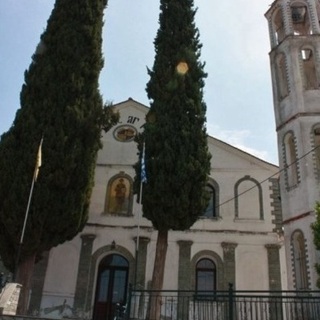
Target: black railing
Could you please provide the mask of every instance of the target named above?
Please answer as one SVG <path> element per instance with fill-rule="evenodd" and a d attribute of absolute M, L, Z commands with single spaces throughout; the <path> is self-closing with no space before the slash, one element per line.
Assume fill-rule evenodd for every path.
<path fill-rule="evenodd" d="M 159 305 L 161 316 L 161 320 L 320 320 L 320 291 L 234 291 L 231 285 L 228 291 L 205 292 L 183 291 L 161 291 L 139 290 L 130 290 L 126 311 L 126 313 L 122 319 L 129 320 L 152 320 L 157 319 L 155 315 L 151 314 L 150 303 L 156 297 Z"/>

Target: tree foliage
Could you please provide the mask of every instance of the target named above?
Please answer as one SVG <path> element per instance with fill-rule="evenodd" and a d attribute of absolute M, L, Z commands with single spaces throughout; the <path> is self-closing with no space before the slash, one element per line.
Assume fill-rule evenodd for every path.
<path fill-rule="evenodd" d="M 313 233 L 313 239 L 315 246 L 317 250 L 320 250 L 320 202 L 317 202 L 315 208 L 316 220 L 311 226 Z M 315 267 L 318 275 L 319 277 L 317 281 L 317 287 L 320 288 L 320 264 L 316 263 Z"/>
<path fill-rule="evenodd" d="M 154 227 L 158 230 L 185 230 L 191 227 L 207 206 L 207 196 L 205 189 L 210 169 L 210 156 L 208 152 L 205 122 L 206 105 L 203 100 L 204 79 L 207 75 L 204 71 L 204 63 L 200 62 L 200 50 L 199 33 L 194 21 L 196 11 L 192 0 L 160 0 L 160 9 L 159 28 L 154 42 L 156 55 L 152 70 L 148 70 L 150 78 L 146 88 L 151 104 L 150 110 L 147 115 L 143 133 L 139 140 L 139 147 L 141 151 L 143 140 L 145 144 L 145 158 L 147 181 L 143 188 L 143 208 L 144 216 L 152 221 Z M 136 169 L 138 178 L 140 175 L 140 169 L 137 164 Z M 136 179 L 136 186 L 140 179 Z"/>
<path fill-rule="evenodd" d="M 57 0 L 48 22 L 47 28 L 41 36 L 41 40 L 32 58 L 32 62 L 25 74 L 25 82 L 22 87 L 20 99 L 21 106 L 9 131 L 1 136 L 0 152 L 0 254 L 6 267 L 13 270 L 18 245 L 28 200 L 39 143 L 43 135 L 42 156 L 42 166 L 34 190 L 21 255 L 22 261 L 31 255 L 41 256 L 42 252 L 73 238 L 84 226 L 87 220 L 88 207 L 92 188 L 96 156 L 100 143 L 101 128 L 107 129 L 116 121 L 116 117 L 103 104 L 98 85 L 99 75 L 103 62 L 101 50 L 102 38 L 103 13 L 107 0 Z"/>

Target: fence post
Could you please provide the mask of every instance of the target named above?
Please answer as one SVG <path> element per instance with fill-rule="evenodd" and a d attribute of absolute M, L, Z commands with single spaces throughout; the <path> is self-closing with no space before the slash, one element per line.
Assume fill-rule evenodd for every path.
<path fill-rule="evenodd" d="M 229 285 L 229 290 L 228 290 L 229 292 L 228 297 L 229 295 L 228 304 L 229 310 L 228 314 L 229 314 L 228 320 L 233 320 L 234 318 L 233 314 L 234 302 L 233 285 L 232 283 L 227 284 Z"/>

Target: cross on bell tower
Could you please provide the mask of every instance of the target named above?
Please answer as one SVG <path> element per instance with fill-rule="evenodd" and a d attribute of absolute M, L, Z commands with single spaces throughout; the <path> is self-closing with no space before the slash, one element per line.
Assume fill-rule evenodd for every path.
<path fill-rule="evenodd" d="M 315 219 L 314 209 L 316 201 L 320 201 L 320 59 L 320 28 L 319 24 L 320 10 L 320 0 L 275 0 L 265 15 L 268 20 L 271 46 L 270 60 L 273 90 L 274 109 L 278 142 L 279 163 L 281 172 L 280 179 L 284 231 L 289 289 L 301 290 L 306 289 L 315 289 L 317 276 L 314 266 L 319 260 L 319 254 L 316 250 L 313 243 L 313 235 L 310 226 Z"/>

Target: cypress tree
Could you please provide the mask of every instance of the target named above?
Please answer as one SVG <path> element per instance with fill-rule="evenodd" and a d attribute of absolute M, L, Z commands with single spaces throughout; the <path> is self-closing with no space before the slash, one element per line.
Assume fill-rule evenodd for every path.
<path fill-rule="evenodd" d="M 143 134 L 139 138 L 139 147 L 141 152 L 142 140 L 145 144 L 145 162 L 147 181 L 143 186 L 143 215 L 151 221 L 158 234 L 156 258 L 153 275 L 152 288 L 156 290 L 162 289 L 168 232 L 170 230 L 184 230 L 189 229 L 203 212 L 207 204 L 207 195 L 205 188 L 210 170 L 210 157 L 207 146 L 207 137 L 205 125 L 206 115 L 206 106 L 203 100 L 204 79 L 207 75 L 204 71 L 204 63 L 200 62 L 200 55 L 201 45 L 199 39 L 199 33 L 194 21 L 196 11 L 192 0 L 160 0 L 160 7 L 159 28 L 154 42 L 155 48 L 155 58 L 152 70 L 148 70 L 150 77 L 146 90 L 150 101 L 150 109 L 147 115 Z M 159 318 L 159 311 L 151 308 L 150 319 Z M 140 167 L 136 165 L 137 177 L 140 177 Z M 140 180 L 136 178 L 136 186 Z"/>
<path fill-rule="evenodd" d="M 35 184 L 20 257 L 17 281 L 23 284 L 23 288 L 28 291 L 34 262 L 41 257 L 42 252 L 73 238 L 84 226 L 87 220 L 89 202 L 92 189 L 96 155 L 100 145 L 101 128 L 107 130 L 116 120 L 110 109 L 103 105 L 98 83 L 100 71 L 104 64 L 101 51 L 102 39 L 103 13 L 107 0 L 57 0 L 48 22 L 47 28 L 41 36 L 40 42 L 32 58 L 32 62 L 25 74 L 25 82 L 22 87 L 20 99 L 21 106 L 9 131 L 1 136 L 0 150 L 0 255 L 6 267 L 14 271 L 18 247 L 35 167 L 37 151 L 42 137 L 42 166 Z M 22 296 L 22 312 L 26 312 L 26 302 Z"/>

